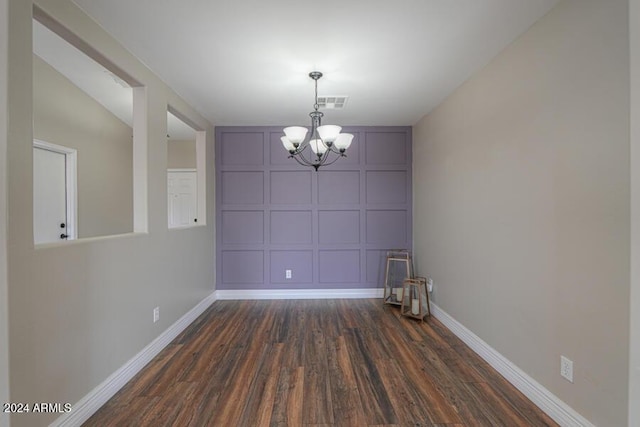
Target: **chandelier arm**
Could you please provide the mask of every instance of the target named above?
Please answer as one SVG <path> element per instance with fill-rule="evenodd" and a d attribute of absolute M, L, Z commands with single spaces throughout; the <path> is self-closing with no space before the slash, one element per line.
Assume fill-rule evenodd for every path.
<path fill-rule="evenodd" d="M 313 166 L 313 163 L 308 162 L 307 159 L 301 156 L 295 155 L 290 155 L 289 158 L 293 158 L 297 163 L 303 166 Z"/>
<path fill-rule="evenodd" d="M 322 160 L 315 162 L 307 158 L 303 153 L 309 145 L 307 143 L 303 148 L 298 150 L 289 156 L 290 158 L 294 158 L 298 163 L 304 166 L 310 166 L 323 165 Z M 313 160 L 313 156 L 318 156 L 314 153 L 309 157 Z"/>
<path fill-rule="evenodd" d="M 327 163 L 327 162 L 322 163 L 321 165 L 323 166 L 327 166 L 331 165 L 337 161 L 340 157 L 346 157 L 346 155 L 342 155 L 335 157 L 333 160 Z"/>
<path fill-rule="evenodd" d="M 292 155 L 289 157 L 293 157 L 300 165 L 307 166 L 311 166 L 316 167 L 316 165 L 321 165 L 322 163 L 311 161 L 314 159 L 309 159 L 303 155 L 302 154 L 298 154 L 296 155 Z"/>
<path fill-rule="evenodd" d="M 306 146 L 301 149 L 296 150 L 292 155 L 291 153 L 291 157 L 297 158 L 301 158 L 305 161 L 307 160 L 303 154 L 303 153 L 306 149 Z"/>
<path fill-rule="evenodd" d="M 337 155 L 342 157 L 346 157 L 346 155 L 342 152 L 335 148 L 335 144 L 330 145 L 332 146 L 327 146 L 328 150 Z"/>
<path fill-rule="evenodd" d="M 323 166 L 327 166 L 333 164 L 340 156 L 335 157 L 335 158 L 330 161 L 329 162 L 330 157 L 329 155 L 330 153 L 327 149 L 327 151 L 317 158 L 317 163 L 312 163 L 312 166 L 318 165 L 318 167 Z"/>
<path fill-rule="evenodd" d="M 321 166 L 328 166 L 336 162 L 340 157 L 346 157 L 346 154 L 341 153 L 337 153 L 334 151 L 330 151 L 336 155 L 336 157 L 329 161 L 329 154 L 330 152 L 328 149 L 322 156 L 318 157 L 314 154 L 317 158 L 317 161 L 313 161 L 309 159 L 302 155 L 302 151 L 295 153 L 290 155 L 289 158 L 293 158 L 298 163 L 303 166 L 311 166 L 317 169 Z"/>
<path fill-rule="evenodd" d="M 295 156 L 302 156 L 302 154 L 308 147 L 310 151 L 311 150 L 309 142 L 308 141 L 301 144 L 300 144 L 296 150 L 292 155 Z"/>

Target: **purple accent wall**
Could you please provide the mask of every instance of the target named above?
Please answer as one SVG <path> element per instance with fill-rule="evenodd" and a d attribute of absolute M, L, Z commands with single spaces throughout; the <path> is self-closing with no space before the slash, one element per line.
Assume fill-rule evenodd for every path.
<path fill-rule="evenodd" d="M 411 212 L 411 127 L 344 127 L 343 132 L 353 133 L 355 137 L 346 158 L 339 159 L 336 163 L 317 172 L 299 165 L 284 150 L 280 141 L 283 127 L 216 127 L 216 234 L 217 289 L 325 289 L 382 287 L 384 272 L 384 256 L 387 249 L 412 247 Z M 287 279 L 284 272 L 292 269 L 292 279 Z"/>

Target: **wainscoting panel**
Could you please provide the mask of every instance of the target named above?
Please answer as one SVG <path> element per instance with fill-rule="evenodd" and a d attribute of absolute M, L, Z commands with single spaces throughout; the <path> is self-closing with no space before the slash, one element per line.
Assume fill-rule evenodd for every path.
<path fill-rule="evenodd" d="M 244 244 L 248 245 L 264 243 L 264 213 L 262 210 L 258 211 L 247 211 L 229 210 L 221 213 L 222 217 L 222 226 L 221 228 L 223 244 Z"/>
<path fill-rule="evenodd" d="M 264 143 L 264 132 L 231 132 L 224 135 L 222 139 L 221 151 L 222 155 L 221 158 L 225 165 L 262 165 L 264 161 L 264 153 L 262 148 Z"/>
<path fill-rule="evenodd" d="M 298 251 L 275 250 L 270 252 L 270 257 L 271 283 L 276 284 L 285 284 L 292 281 L 302 284 L 309 284 L 313 283 L 313 251 L 310 250 Z M 287 269 L 292 270 L 292 277 L 288 280 L 285 273 Z"/>
<path fill-rule="evenodd" d="M 319 253 L 319 272 L 320 283 L 356 283 L 360 281 L 360 250 L 321 250 Z"/>
<path fill-rule="evenodd" d="M 222 280 L 226 283 L 237 284 L 250 283 L 252 284 L 263 283 L 264 279 L 263 261 L 264 257 L 263 251 L 251 250 L 233 250 L 222 252 L 221 260 L 222 264 Z"/>
<path fill-rule="evenodd" d="M 368 171 L 366 174 L 366 200 L 368 204 L 389 204 L 394 205 L 407 203 L 407 195 L 405 190 L 407 186 L 407 175 L 405 170 L 399 171 Z"/>
<path fill-rule="evenodd" d="M 410 156 L 410 151 L 411 141 L 406 139 L 406 134 L 402 132 L 366 131 L 365 130 L 366 140 L 366 161 L 368 165 L 405 165 L 406 158 Z"/>
<path fill-rule="evenodd" d="M 360 171 L 336 171 L 332 170 L 327 172 L 323 171 L 318 171 L 318 190 L 319 204 L 351 204 L 360 205 Z"/>
<path fill-rule="evenodd" d="M 319 226 L 319 244 L 360 244 L 360 212 L 357 210 L 336 210 L 328 211 L 321 210 L 319 214 L 318 222 Z"/>
<path fill-rule="evenodd" d="M 271 204 L 302 204 L 307 205 L 312 203 L 311 170 L 306 171 L 272 171 L 270 174 L 270 184 Z"/>
<path fill-rule="evenodd" d="M 239 204 L 264 204 L 264 173 L 252 171 L 226 171 L 221 173 L 219 181 L 221 182 L 222 186 L 220 194 L 222 197 L 221 201 L 226 205 Z"/>
<path fill-rule="evenodd" d="M 408 212 L 405 210 L 368 210 L 366 214 L 366 221 L 367 243 L 378 244 L 388 244 L 392 247 L 400 248 L 404 242 L 408 241 L 407 230 L 410 226 L 408 223 Z"/>
<path fill-rule="evenodd" d="M 285 211 L 271 211 L 271 217 L 270 236 L 272 244 L 284 244 L 288 245 L 309 244 L 313 244 L 312 231 L 312 211 L 300 211 L 289 210 Z"/>
<path fill-rule="evenodd" d="M 369 289 L 382 287 L 385 252 L 390 249 L 411 248 L 412 183 L 411 178 L 411 127 L 343 127 L 343 132 L 354 133 L 354 140 L 345 157 L 318 171 L 298 165 L 283 148 L 280 139 L 283 127 L 217 127 L 216 132 L 216 162 L 217 290 L 254 290 Z M 291 278 L 286 277 L 285 270 L 292 270 Z"/>

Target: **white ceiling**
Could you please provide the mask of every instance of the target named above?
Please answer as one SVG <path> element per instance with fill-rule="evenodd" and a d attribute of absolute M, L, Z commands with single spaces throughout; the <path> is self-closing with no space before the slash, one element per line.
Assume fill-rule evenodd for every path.
<path fill-rule="evenodd" d="M 345 109 L 326 111 L 326 123 L 357 125 L 412 125 L 428 112 L 556 4 L 557 0 L 331 0 L 313 2 L 306 0 L 163 0 L 73 0 L 87 13 L 215 125 L 264 125 L 307 124 L 313 101 L 313 82 L 306 76 L 314 69 L 326 74 L 319 82 L 319 95 L 346 95 L 350 97 Z"/>

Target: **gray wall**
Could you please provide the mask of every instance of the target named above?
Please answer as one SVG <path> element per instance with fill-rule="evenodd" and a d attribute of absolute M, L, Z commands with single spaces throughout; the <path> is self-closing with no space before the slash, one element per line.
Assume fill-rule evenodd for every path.
<path fill-rule="evenodd" d="M 447 99 L 414 127 L 414 244 L 418 268 L 427 272 L 435 281 L 434 302 L 597 426 L 625 426 L 627 421 L 629 326 L 629 220 L 629 92 L 628 1 L 565 0 Z M 574 361 L 574 385 L 559 377 L 560 354 Z"/>
<path fill-rule="evenodd" d="M 382 265 L 386 249 L 411 247 L 411 129 L 407 127 L 370 127 L 344 128 L 343 132 L 355 135 L 347 157 L 318 172 L 309 167 L 302 167 L 289 158 L 280 141 L 283 127 L 217 127 L 216 132 L 217 209 L 216 214 L 218 234 L 217 247 L 218 289 L 291 289 L 372 288 L 381 287 Z M 292 269 L 292 279 L 285 279 L 285 269 Z"/>
<path fill-rule="evenodd" d="M 630 0 L 630 22 L 631 98 L 631 233 L 631 294 L 630 303 L 631 313 L 629 382 L 630 380 L 629 403 L 629 426 L 640 425 L 640 406 L 635 402 L 640 402 L 640 119 L 640 0 Z"/>
<path fill-rule="evenodd" d="M 130 233 L 122 236 L 86 239 L 35 249 L 33 244 L 32 157 L 32 3 L 27 0 L 9 0 L 8 138 L 6 183 L 8 192 L 8 255 L 9 339 L 11 400 L 17 402 L 77 402 L 146 346 L 214 290 L 214 182 L 213 167 L 209 168 L 207 178 L 207 225 L 180 230 L 167 230 L 167 104 L 172 106 L 208 135 L 207 165 L 214 165 L 213 127 L 69 0 L 46 0 L 38 3 L 41 8 L 144 85 L 140 134 L 146 135 L 147 146 L 140 150 L 148 167 L 141 170 L 147 182 L 143 203 L 148 205 L 147 214 L 143 216 L 146 232 Z M 29 414 L 12 416 L 12 427 L 49 425 L 59 414 Z M 153 324 L 152 313 L 155 306 L 160 306 L 160 320 Z"/>
<path fill-rule="evenodd" d="M 77 150 L 78 237 L 82 238 L 127 233 L 133 231 L 133 165 L 132 128 L 122 121 L 77 87 L 61 74 L 35 54 L 33 60 L 33 128 L 34 138 Z"/>
<path fill-rule="evenodd" d="M 168 156 L 168 168 L 185 169 L 196 169 L 196 144 L 195 140 L 170 140 L 167 142 Z"/>
<path fill-rule="evenodd" d="M 6 244 L 7 232 L 7 200 L 6 185 L 0 185 L 0 192 L 0 402 L 9 402 L 9 352 L 8 329 L 8 298 L 7 275 L 7 248 Z M 0 181 L 6 182 L 7 132 L 7 62 L 8 0 L 0 0 Z M 9 425 L 9 414 L 0 411 L 0 425 Z"/>

